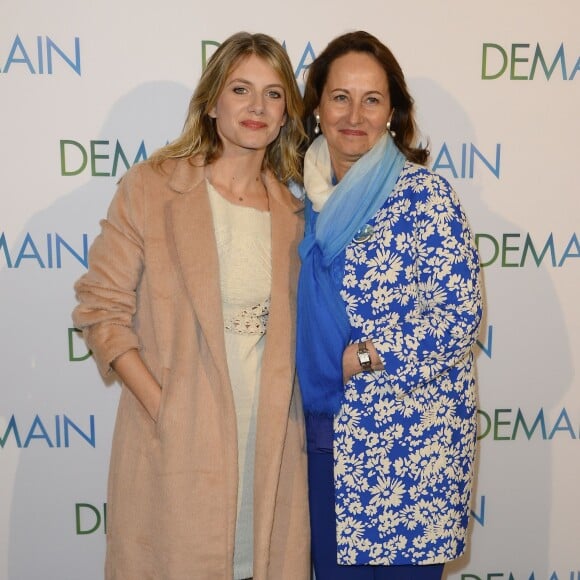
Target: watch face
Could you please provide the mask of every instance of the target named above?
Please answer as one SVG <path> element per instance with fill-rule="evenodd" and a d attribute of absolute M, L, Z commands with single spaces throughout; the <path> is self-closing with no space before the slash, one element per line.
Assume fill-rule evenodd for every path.
<path fill-rule="evenodd" d="M 360 364 L 365 364 L 370 363 L 370 357 L 369 353 L 365 351 L 366 352 L 359 352 L 359 361 L 362 363 Z"/>
<path fill-rule="evenodd" d="M 371 360 L 370 353 L 366 350 L 359 350 L 357 353 L 359 361 L 360 364 L 364 371 L 365 370 L 370 369 L 371 365 Z"/>

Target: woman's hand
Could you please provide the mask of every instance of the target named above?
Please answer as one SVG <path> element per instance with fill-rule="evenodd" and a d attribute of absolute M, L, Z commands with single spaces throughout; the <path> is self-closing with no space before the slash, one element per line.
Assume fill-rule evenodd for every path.
<path fill-rule="evenodd" d="M 359 346 L 359 343 L 354 343 L 347 346 L 344 351 L 342 360 L 343 368 L 343 379 L 345 384 L 352 376 L 359 373 L 365 372 L 362 368 L 357 354 Z M 371 360 L 371 366 L 373 371 L 377 370 L 381 370 L 384 368 L 383 363 L 372 341 L 367 339 L 366 346 L 369 352 Z"/>
<path fill-rule="evenodd" d="M 160 406 L 161 396 L 161 387 L 144 363 L 137 350 L 132 349 L 119 356 L 111 365 L 124 384 L 136 397 L 154 421 L 157 421 Z"/>

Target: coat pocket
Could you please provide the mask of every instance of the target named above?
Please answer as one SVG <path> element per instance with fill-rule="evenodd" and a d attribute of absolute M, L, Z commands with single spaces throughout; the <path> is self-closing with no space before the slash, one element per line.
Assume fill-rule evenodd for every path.
<path fill-rule="evenodd" d="M 161 374 L 160 381 L 161 391 L 161 395 L 159 407 L 157 415 L 155 422 L 155 434 L 158 439 L 160 437 L 161 429 L 163 422 L 165 407 L 169 389 L 168 386 L 169 383 L 170 369 L 166 368 L 163 368 Z"/>

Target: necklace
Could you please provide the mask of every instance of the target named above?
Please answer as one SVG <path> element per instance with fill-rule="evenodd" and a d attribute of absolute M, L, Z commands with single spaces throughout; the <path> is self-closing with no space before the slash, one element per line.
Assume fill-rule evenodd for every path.
<path fill-rule="evenodd" d="M 233 176 L 231 181 L 232 181 L 231 187 L 229 189 L 229 195 L 233 198 L 237 197 L 238 201 L 241 202 L 245 202 L 246 198 L 244 194 L 238 193 L 234 193 L 235 187 L 237 185 L 235 176 Z M 257 184 L 260 180 L 260 176 L 256 176 L 254 181 Z M 258 187 L 256 184 L 256 190 Z"/>
<path fill-rule="evenodd" d="M 259 174 L 254 177 L 249 183 L 248 189 L 252 191 L 238 191 L 242 186 L 238 184 L 239 180 L 239 176 L 231 176 L 231 183 L 222 182 L 216 183 L 213 178 L 211 165 L 206 165 L 206 177 L 208 181 L 224 198 L 228 199 L 232 202 L 247 205 L 261 209 L 262 203 L 267 197 L 266 191 Z"/>

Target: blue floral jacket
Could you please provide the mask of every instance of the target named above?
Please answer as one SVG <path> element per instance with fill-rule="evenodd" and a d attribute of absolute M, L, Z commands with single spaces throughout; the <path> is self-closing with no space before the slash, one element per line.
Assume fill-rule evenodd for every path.
<path fill-rule="evenodd" d="M 423 167 L 407 162 L 391 195 L 369 223 L 375 232 L 366 242 L 351 242 L 346 249 L 341 293 L 352 328 L 352 341 L 372 340 L 384 363 L 384 371 L 357 374 L 346 384 L 344 401 L 334 420 L 333 451 L 339 564 L 439 564 L 461 555 L 465 548 L 476 439 L 476 404 L 472 350 L 482 315 L 478 256 L 470 228 L 454 191 L 445 179 Z"/>

